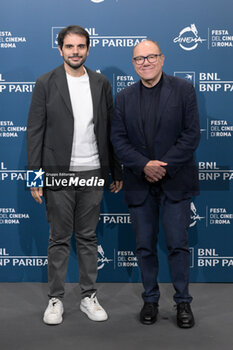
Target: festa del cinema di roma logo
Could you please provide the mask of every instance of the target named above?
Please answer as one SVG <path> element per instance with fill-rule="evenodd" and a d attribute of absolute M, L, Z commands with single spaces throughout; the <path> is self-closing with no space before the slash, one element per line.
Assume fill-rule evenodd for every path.
<path fill-rule="evenodd" d="M 195 50 L 200 42 L 201 43 L 202 43 L 208 39 L 203 39 L 198 35 L 198 31 L 195 24 L 191 24 L 191 25 L 186 27 L 180 31 L 179 35 L 173 39 L 174 44 L 175 43 L 178 43 L 180 47 L 184 50 L 188 51 Z"/>

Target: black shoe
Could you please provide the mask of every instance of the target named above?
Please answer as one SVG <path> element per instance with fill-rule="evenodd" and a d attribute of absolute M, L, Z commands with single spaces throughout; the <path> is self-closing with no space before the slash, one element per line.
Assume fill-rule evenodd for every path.
<path fill-rule="evenodd" d="M 177 304 L 177 325 L 181 328 L 189 328 L 193 327 L 195 323 L 193 314 L 191 308 L 190 303 L 184 302 Z"/>
<path fill-rule="evenodd" d="M 157 318 L 158 310 L 158 304 L 153 302 L 145 302 L 143 307 L 140 313 L 140 322 L 143 324 L 149 325 L 155 323 Z"/>

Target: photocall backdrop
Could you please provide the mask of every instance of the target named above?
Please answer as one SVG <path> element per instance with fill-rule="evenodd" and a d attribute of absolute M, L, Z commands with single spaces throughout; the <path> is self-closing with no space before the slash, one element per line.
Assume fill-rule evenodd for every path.
<path fill-rule="evenodd" d="M 233 110 L 232 106 L 233 86 L 232 56 L 233 50 L 233 2 L 229 0 L 195 0 L 160 1 L 150 0 L 43 0 L 39 1 L 23 0 L 9 0 L 1 2 L 0 13 L 0 281 L 47 281 L 47 252 L 49 229 L 46 219 L 44 202 L 41 206 L 33 200 L 26 185 L 26 127 L 28 111 L 35 82 L 38 77 L 63 63 L 57 48 L 57 36 L 60 30 L 67 25 L 78 24 L 87 29 L 91 38 L 91 50 L 86 63 L 91 69 L 102 72 L 110 80 L 114 97 L 122 89 L 134 83 L 138 78 L 131 63 L 132 49 L 134 45 L 147 38 L 151 38 L 159 42 L 165 57 L 165 72 L 191 81 L 195 87 L 198 100 L 201 123 L 201 142 L 196 154 L 199 169 L 201 188 L 201 195 L 193 200 L 190 209 L 191 222 L 189 234 L 191 255 L 190 264 L 191 282 L 232 282 L 233 262 L 233 203 L 232 199 L 233 165 L 232 149 L 233 143 Z M 104 197 L 98 229 L 98 263 L 99 273 L 98 282 L 140 282 L 140 276 L 135 253 L 135 239 L 130 222 L 130 217 L 121 193 L 116 195 L 107 192 Z M 161 230 L 159 241 L 160 270 L 159 275 L 159 282 L 170 282 L 170 276 L 167 261 L 167 251 L 163 235 Z M 78 269 L 74 241 L 72 241 L 67 281 L 72 282 L 78 281 Z"/>

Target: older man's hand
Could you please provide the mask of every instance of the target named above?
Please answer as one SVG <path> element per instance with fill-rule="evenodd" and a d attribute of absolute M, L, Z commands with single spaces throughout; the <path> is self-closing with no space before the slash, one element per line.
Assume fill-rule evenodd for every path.
<path fill-rule="evenodd" d="M 156 182 L 160 180 L 166 175 L 166 171 L 165 166 L 169 165 L 168 164 L 164 162 L 156 160 L 152 160 L 148 162 L 144 168 L 145 178 L 150 182 Z"/>

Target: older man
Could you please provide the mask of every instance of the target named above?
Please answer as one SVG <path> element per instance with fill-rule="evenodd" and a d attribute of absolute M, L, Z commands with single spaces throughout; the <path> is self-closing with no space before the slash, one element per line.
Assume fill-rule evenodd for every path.
<path fill-rule="evenodd" d="M 200 137 L 199 117 L 195 91 L 191 83 L 183 79 L 166 75 L 162 70 L 164 62 L 164 57 L 158 44 L 152 40 L 147 40 L 138 44 L 133 51 L 133 65 L 141 80 L 122 91 L 116 96 L 115 115 L 112 125 L 112 141 L 117 155 L 124 166 L 125 198 L 130 211 L 133 227 L 136 234 L 136 244 L 137 256 L 144 288 L 143 297 L 144 305 L 140 313 L 140 319 L 143 324 L 151 324 L 156 321 L 160 294 L 157 280 L 158 270 L 157 241 L 160 215 L 169 254 L 168 258 L 173 285 L 175 289 L 174 299 L 177 305 L 177 323 L 179 327 L 188 328 L 194 326 L 194 319 L 190 304 L 192 300 L 188 287 L 189 283 L 189 271 L 190 255 L 188 243 L 188 231 L 190 219 L 190 197 L 199 194 L 198 175 L 194 157 L 194 153 L 198 145 Z"/>

